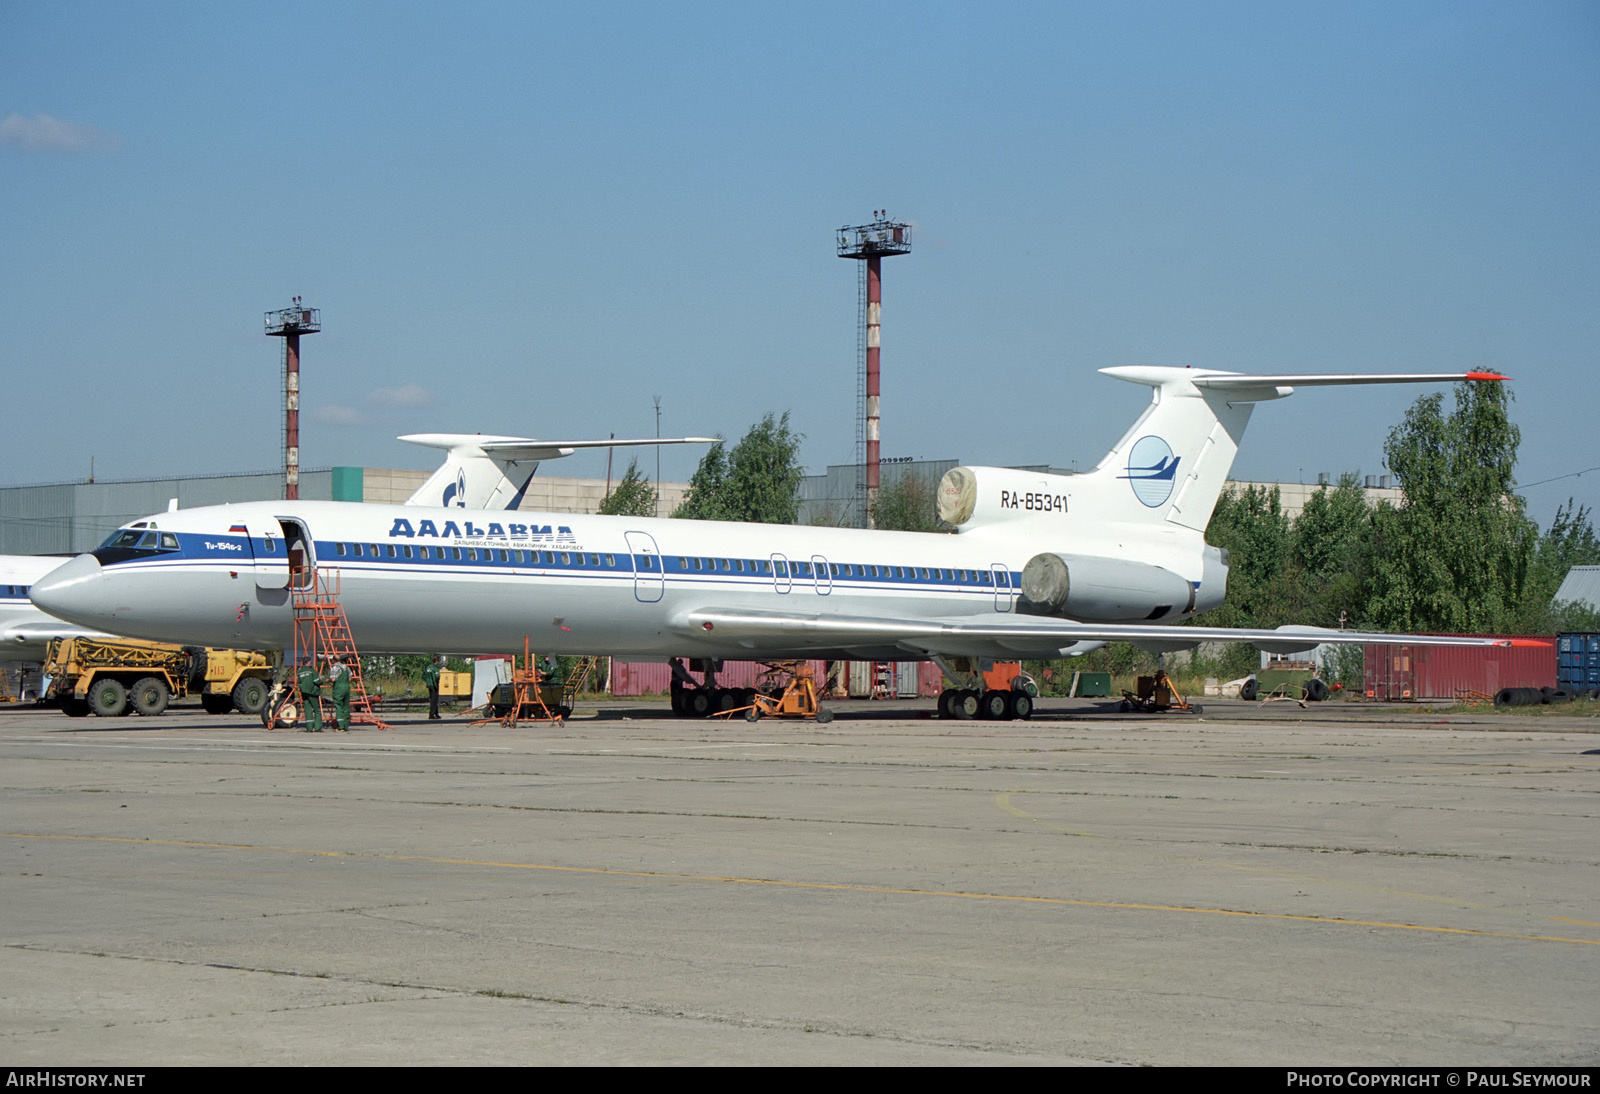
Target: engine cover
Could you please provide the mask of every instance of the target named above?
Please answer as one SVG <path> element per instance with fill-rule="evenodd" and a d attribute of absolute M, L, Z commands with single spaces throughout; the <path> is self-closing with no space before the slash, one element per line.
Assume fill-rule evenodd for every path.
<path fill-rule="evenodd" d="M 1028 560 L 1022 572 L 1021 591 L 1034 611 L 1089 622 L 1132 622 L 1162 619 L 1191 612 L 1195 609 L 1196 593 L 1191 583 L 1172 571 L 1151 564 L 1102 557 L 1041 553 Z"/>
<path fill-rule="evenodd" d="M 965 466 L 949 469 L 940 481 L 937 492 L 939 519 L 958 527 L 1028 517 L 1066 518 L 1073 477 L 1003 468 Z"/>

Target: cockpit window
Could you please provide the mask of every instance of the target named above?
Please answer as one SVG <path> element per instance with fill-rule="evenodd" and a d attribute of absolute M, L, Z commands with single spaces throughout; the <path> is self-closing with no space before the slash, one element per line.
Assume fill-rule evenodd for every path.
<path fill-rule="evenodd" d="M 175 551 L 181 549 L 176 534 L 159 532 L 152 529 L 148 523 L 141 523 L 126 529 L 119 530 L 108 537 L 100 547 L 91 552 L 103 565 Z"/>

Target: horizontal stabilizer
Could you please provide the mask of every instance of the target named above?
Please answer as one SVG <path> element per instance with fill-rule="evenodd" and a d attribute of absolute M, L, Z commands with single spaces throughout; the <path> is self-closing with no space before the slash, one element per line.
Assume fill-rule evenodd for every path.
<path fill-rule="evenodd" d="M 447 460 L 405 503 L 417 506 L 512 510 L 517 509 L 540 461 L 568 456 L 581 449 L 717 442 L 717 438 L 686 437 L 672 438 L 572 440 L 547 440 L 492 435 L 435 433 L 406 435 L 397 439 L 413 444 L 447 450 Z"/>

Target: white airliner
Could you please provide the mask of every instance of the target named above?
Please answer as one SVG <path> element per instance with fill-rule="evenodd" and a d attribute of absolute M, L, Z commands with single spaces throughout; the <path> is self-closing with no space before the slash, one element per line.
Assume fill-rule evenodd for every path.
<path fill-rule="evenodd" d="M 541 461 L 565 457 L 580 450 L 716 442 L 716 438 L 666 438 L 551 441 L 479 434 L 421 434 L 399 437 L 406 442 L 446 450 L 446 460 L 404 504 L 414 506 L 517 509 Z M 66 623 L 38 609 L 28 597 L 33 583 L 62 564 L 62 556 L 0 555 L 0 663 L 42 662 L 49 640 L 59 637 L 109 637 L 104 631 Z"/>
<path fill-rule="evenodd" d="M 42 577 L 60 567 L 65 559 L 61 556 L 0 555 L 0 664 L 42 662 L 49 641 L 53 638 L 103 635 L 103 631 L 63 622 L 39 610 L 29 599 L 31 587 Z"/>
<path fill-rule="evenodd" d="M 1152 388 L 1152 403 L 1096 469 L 1082 474 L 1057 475 L 969 466 L 949 471 L 939 486 L 940 513 L 958 535 L 640 518 L 325 502 L 260 502 L 167 512 L 139 521 L 32 585 L 35 604 L 76 623 L 140 637 L 280 651 L 291 643 L 290 584 L 305 585 L 317 571 L 337 570 L 343 604 L 364 653 L 517 650 L 526 635 L 539 653 L 611 654 L 627 658 L 939 660 L 949 674 L 948 657 L 1045 658 L 1075 655 L 1115 639 L 1157 650 L 1188 648 L 1202 641 L 1243 640 L 1280 653 L 1332 642 L 1385 641 L 1395 636 L 1311 628 L 1248 630 L 1181 625 L 1184 619 L 1222 603 L 1229 564 L 1224 553 L 1204 543 L 1204 532 L 1255 403 L 1285 397 L 1297 386 L 1501 380 L 1495 373 L 1384 375 L 1250 375 L 1168 367 L 1117 367 L 1103 373 Z M 962 716 L 1017 713 L 1016 697 L 951 688 L 940 707 Z M 722 704 L 711 679 L 684 704 L 695 714 Z M 1487 645 L 1488 639 L 1408 638 L 1429 645 Z"/>

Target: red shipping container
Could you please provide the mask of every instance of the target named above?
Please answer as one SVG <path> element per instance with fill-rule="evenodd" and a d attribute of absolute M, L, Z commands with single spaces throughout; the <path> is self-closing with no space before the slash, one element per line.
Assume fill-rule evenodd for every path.
<path fill-rule="evenodd" d="M 1556 649 L 1554 636 L 1477 635 L 1472 637 L 1530 639 L 1549 643 L 1545 646 L 1487 647 L 1459 647 L 1369 643 L 1364 645 L 1365 697 L 1380 701 L 1451 700 L 1470 692 L 1491 697 L 1503 687 L 1554 687 L 1556 680 Z"/>

